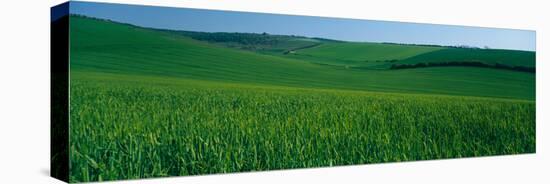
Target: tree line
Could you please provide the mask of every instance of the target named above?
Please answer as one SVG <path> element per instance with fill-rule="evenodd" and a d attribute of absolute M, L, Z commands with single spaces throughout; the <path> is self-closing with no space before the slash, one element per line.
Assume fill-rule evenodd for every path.
<path fill-rule="evenodd" d="M 512 66 L 498 63 L 494 64 L 490 64 L 481 62 L 473 61 L 459 61 L 457 62 L 433 62 L 427 63 L 405 64 L 395 64 L 391 65 L 390 69 L 407 69 L 416 68 L 435 67 L 458 66 L 475 67 L 488 68 L 501 69 L 517 71 L 524 72 L 532 73 L 536 73 L 536 68 L 534 67 L 516 66 Z"/>

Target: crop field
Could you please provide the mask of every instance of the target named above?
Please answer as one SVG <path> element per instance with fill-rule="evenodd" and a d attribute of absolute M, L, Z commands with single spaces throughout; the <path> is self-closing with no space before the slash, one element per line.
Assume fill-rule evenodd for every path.
<path fill-rule="evenodd" d="M 389 60 L 405 61 L 430 54 L 439 57 L 443 51 L 450 48 L 376 43 L 344 43 L 317 39 L 276 36 L 285 43 L 275 43 L 274 50 L 264 43 L 254 45 L 255 50 L 242 44 L 196 40 L 181 33 L 155 30 L 78 16 L 71 16 L 70 95 L 70 182 L 78 182 L 177 176 L 331 166 L 531 153 L 535 153 L 535 73 L 471 67 L 439 67 L 396 70 L 341 67 L 355 64 L 385 66 Z M 533 52 L 517 56 L 521 60 L 499 61 L 509 63 L 525 61 L 527 66 L 534 66 Z M 487 62 L 498 61 L 486 51 L 470 57 Z M 284 52 L 303 46 L 310 39 L 316 40 L 320 45 Z M 459 59 L 464 52 L 452 52 L 442 54 Z M 207 39 L 208 33 L 184 33 Z M 517 55 L 518 51 L 500 51 L 499 55 Z M 247 35 L 249 40 L 259 39 L 257 35 Z"/>
<path fill-rule="evenodd" d="M 521 51 L 500 50 L 470 49 L 464 49 L 456 48 L 454 49 L 447 49 L 439 50 L 435 52 L 431 52 L 418 55 L 403 60 L 401 63 L 405 63 L 432 62 L 464 61 L 478 61 L 487 63 L 492 64 L 497 63 L 510 65 L 514 66 L 518 66 L 535 67 L 535 52 Z"/>
<path fill-rule="evenodd" d="M 300 50 L 297 51 L 297 55 L 309 56 L 313 59 L 322 59 L 339 60 L 361 62 L 371 62 L 389 60 L 400 60 L 421 54 L 439 50 L 443 48 L 424 46 L 413 46 L 389 44 L 371 43 L 346 43 L 329 43 L 321 45 L 317 47 Z"/>
<path fill-rule="evenodd" d="M 236 85 L 187 80 L 171 82 L 171 85 L 154 83 L 155 78 L 136 78 L 129 76 L 108 75 L 101 79 L 73 80 L 71 86 L 71 181 L 91 181 L 135 178 L 281 169 L 449 158 L 525 153 L 535 152 L 535 104 L 529 101 L 463 97 L 394 94 L 346 91 Z"/>
<path fill-rule="evenodd" d="M 279 57 L 232 49 L 197 41 L 184 37 L 137 28 L 119 24 L 78 17 L 72 17 L 71 28 L 73 35 L 71 47 L 71 71 L 79 71 L 140 75 L 147 76 L 168 76 L 178 78 L 237 83 L 302 87 L 309 87 L 325 89 L 342 89 L 405 93 L 427 93 L 495 97 L 522 99 L 535 99 L 535 76 L 531 74 L 490 69 L 457 67 L 447 68 L 432 68 L 394 71 L 384 70 L 368 71 L 321 65 L 291 58 Z"/>

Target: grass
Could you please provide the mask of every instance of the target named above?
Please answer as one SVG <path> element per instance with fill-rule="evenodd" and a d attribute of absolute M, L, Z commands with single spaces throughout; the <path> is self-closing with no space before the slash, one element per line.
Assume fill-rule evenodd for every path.
<path fill-rule="evenodd" d="M 388 69 L 394 64 L 438 63 L 441 62 L 480 62 L 492 65 L 497 64 L 512 66 L 535 67 L 536 53 L 531 51 L 504 50 L 498 49 L 480 49 L 439 47 L 429 46 L 404 45 L 392 44 L 343 42 L 341 43 L 324 43 L 319 46 L 296 51 L 297 52 L 283 57 L 303 60 L 315 63 L 337 66 L 359 67 L 373 69 Z"/>
<path fill-rule="evenodd" d="M 455 67 L 390 70 L 365 70 L 318 64 L 306 59 L 244 51 L 199 41 L 178 35 L 110 22 L 80 17 L 71 17 L 70 94 L 70 182 L 78 182 L 205 174 L 404 161 L 527 153 L 535 153 L 535 75 L 529 73 L 470 67 Z M 371 56 L 378 59 L 412 58 L 414 54 L 397 54 L 387 51 L 385 56 Z M 344 50 L 345 60 L 361 62 L 366 58 Z M 380 51 L 396 49 L 409 46 L 393 45 Z M 326 62 L 341 62 L 327 55 Z"/>
<path fill-rule="evenodd" d="M 384 63 L 377 65 L 367 67 L 375 69 L 387 69 L 391 67 L 391 65 L 398 64 L 396 65 L 404 64 L 411 65 L 419 63 L 437 63 L 460 62 L 478 62 L 490 65 L 500 64 L 512 67 L 517 66 L 535 68 L 536 54 L 535 52 L 527 51 L 508 50 L 492 49 L 478 49 L 456 48 L 447 48 L 417 55 L 391 63 Z"/>
<path fill-rule="evenodd" d="M 426 53 L 443 49 L 442 47 L 420 46 L 390 44 L 374 43 L 342 42 L 329 42 L 320 44 L 319 46 L 298 50 L 293 53 L 286 55 L 281 55 L 282 57 L 308 61 L 314 63 L 334 66 L 355 67 L 360 67 L 376 69 L 385 69 L 389 67 L 385 66 L 391 61 L 400 60 Z"/>
<path fill-rule="evenodd" d="M 313 46 L 321 42 L 336 42 L 333 40 L 309 38 L 299 36 L 279 35 L 273 35 L 265 33 L 240 33 L 218 32 L 203 32 L 185 31 L 169 30 L 155 29 L 155 30 L 183 36 L 202 41 L 227 47 L 270 54 L 281 54 L 295 49 L 309 47 Z"/>
<path fill-rule="evenodd" d="M 113 23 L 78 17 L 71 17 L 71 71 L 101 72 L 138 75 L 180 77 L 180 78 L 242 83 L 302 87 L 390 92 L 446 94 L 511 98 L 524 99 L 535 99 L 535 76 L 531 74 L 479 68 L 436 68 L 413 70 L 390 71 L 350 69 L 314 64 L 306 61 L 259 54 L 252 52 L 231 49 L 194 40 L 184 37 Z"/>
<path fill-rule="evenodd" d="M 302 50 L 298 50 L 297 53 L 303 55 L 308 55 L 321 58 L 326 58 L 346 60 L 357 61 L 365 61 L 388 60 L 399 60 L 411 57 L 416 55 L 438 50 L 442 47 L 415 46 L 391 44 L 369 43 L 363 43 L 345 42 L 343 43 L 327 43 L 320 46 Z"/>
<path fill-rule="evenodd" d="M 480 156 L 525 153 L 535 152 L 535 103 L 529 101 L 468 97 L 398 94 L 249 85 L 203 81 L 106 74 L 74 73 L 71 83 L 71 149 L 71 182 L 93 181 L 251 171 L 358 164 Z"/>
<path fill-rule="evenodd" d="M 412 64 L 419 63 L 442 62 L 465 61 L 476 61 L 485 63 L 490 64 L 494 64 L 498 63 L 510 66 L 516 66 L 535 67 L 536 56 L 536 52 L 526 51 L 505 50 L 489 49 L 476 49 L 454 48 L 449 49 L 445 49 L 423 54 L 417 55 L 398 62 L 398 64 Z"/>

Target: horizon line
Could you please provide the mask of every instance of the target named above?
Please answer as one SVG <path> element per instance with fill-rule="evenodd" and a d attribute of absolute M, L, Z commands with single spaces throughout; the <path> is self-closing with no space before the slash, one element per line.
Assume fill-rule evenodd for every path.
<path fill-rule="evenodd" d="M 388 42 L 364 41 L 344 40 L 328 38 L 320 37 L 315 37 L 303 35 L 285 34 L 272 34 L 268 32 L 235 32 L 213 31 L 199 31 L 179 29 L 175 29 L 154 27 L 142 26 L 126 22 L 123 22 L 110 19 L 91 16 L 82 14 L 74 13 L 70 13 L 65 16 L 74 16 L 93 19 L 111 22 L 146 29 L 150 29 L 160 31 L 172 31 L 191 32 L 206 33 L 210 34 L 221 33 L 228 33 L 233 34 L 237 33 L 246 34 L 261 34 L 265 33 L 269 35 L 276 36 L 289 36 L 316 39 L 322 39 L 342 42 L 355 43 L 367 43 L 388 44 L 405 45 L 412 46 L 435 47 L 459 48 L 466 49 L 496 50 L 522 51 L 527 52 L 536 52 L 536 50 L 509 49 L 507 48 L 492 48 L 487 46 L 483 47 L 474 46 L 470 45 L 447 45 L 431 44 L 415 43 L 393 42 Z"/>

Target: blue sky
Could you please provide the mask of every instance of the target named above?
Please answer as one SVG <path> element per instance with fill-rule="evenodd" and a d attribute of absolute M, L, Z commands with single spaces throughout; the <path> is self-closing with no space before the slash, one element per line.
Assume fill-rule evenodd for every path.
<path fill-rule="evenodd" d="M 225 11 L 145 6 L 99 3 L 82 2 L 72 1 L 70 5 L 70 13 L 78 14 L 132 24 L 145 27 L 162 28 L 166 29 L 213 32 L 244 32 L 259 33 L 266 32 L 271 34 L 294 35 L 325 38 L 349 41 L 372 42 L 386 42 L 445 45 L 464 45 L 505 49 L 526 50 L 534 51 L 536 44 L 535 31 L 458 26 L 380 21 L 303 16 Z"/>

